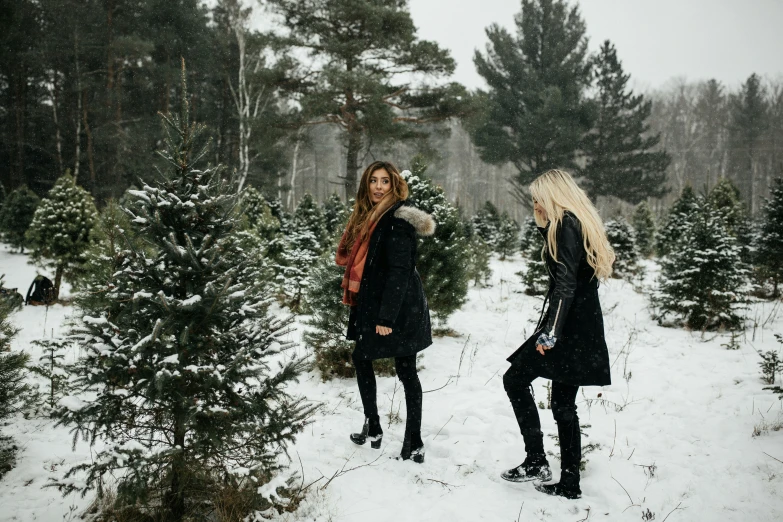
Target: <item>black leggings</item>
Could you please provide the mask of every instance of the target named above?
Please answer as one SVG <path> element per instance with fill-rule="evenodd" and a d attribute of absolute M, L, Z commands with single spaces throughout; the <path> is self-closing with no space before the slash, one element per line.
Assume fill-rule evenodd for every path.
<path fill-rule="evenodd" d="M 526 452 L 530 455 L 544 455 L 543 440 L 538 409 L 531 391 L 533 380 L 539 376 L 534 364 L 513 364 L 503 376 L 504 387 L 509 398 L 521 432 L 525 440 Z M 578 466 L 581 456 L 581 440 L 578 416 L 575 401 L 579 387 L 552 380 L 551 406 L 554 418 L 557 423 L 561 450 L 561 463 L 564 469 Z"/>
<path fill-rule="evenodd" d="M 405 439 L 410 442 L 412 448 L 417 448 L 423 445 L 421 437 L 422 407 L 422 390 L 416 367 L 416 354 L 409 356 L 395 358 L 395 367 L 397 375 L 403 385 L 405 395 L 407 415 Z M 365 416 L 371 418 L 378 416 L 377 399 L 377 386 L 372 361 L 354 359 L 353 363 L 356 370 L 357 381 L 362 402 Z"/>

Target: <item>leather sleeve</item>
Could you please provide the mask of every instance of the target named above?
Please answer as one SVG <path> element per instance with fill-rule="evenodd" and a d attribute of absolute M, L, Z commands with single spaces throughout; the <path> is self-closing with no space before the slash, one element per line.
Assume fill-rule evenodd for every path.
<path fill-rule="evenodd" d="M 549 313 L 543 330 L 551 336 L 560 337 L 567 319 L 569 310 L 573 301 L 577 285 L 577 271 L 583 252 L 582 236 L 579 222 L 573 217 L 565 215 L 557 235 L 557 243 L 558 261 L 556 265 L 554 277 L 554 288 L 550 302 Z"/>
<path fill-rule="evenodd" d="M 384 252 L 385 259 L 388 269 L 386 280 L 384 286 L 378 318 L 378 325 L 394 328 L 398 316 L 401 308 L 414 267 L 413 252 L 415 237 L 412 231 L 406 229 L 410 225 L 396 223 L 391 225 L 388 235 L 385 239 Z"/>

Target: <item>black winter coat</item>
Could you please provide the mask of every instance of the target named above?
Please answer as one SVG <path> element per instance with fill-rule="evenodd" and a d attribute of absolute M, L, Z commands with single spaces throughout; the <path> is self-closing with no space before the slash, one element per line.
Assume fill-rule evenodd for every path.
<path fill-rule="evenodd" d="M 575 386 L 611 384 L 608 350 L 605 341 L 603 319 L 598 293 L 598 282 L 594 275 L 594 270 L 587 261 L 580 222 L 572 213 L 566 212 L 557 234 L 558 256 L 560 263 L 555 262 L 547 250 L 546 261 L 550 277 L 550 284 L 547 299 L 549 306 L 541 318 L 534 334 L 507 359 L 514 364 L 530 364 L 540 368 L 540 376 Z M 537 339 L 542 332 L 555 336 L 558 342 L 542 356 L 535 348 Z M 546 243 L 548 227 L 539 229 Z"/>
<path fill-rule="evenodd" d="M 351 308 L 347 339 L 357 341 L 353 356 L 362 361 L 413 355 L 432 345 L 430 316 L 420 277 L 416 269 L 417 242 L 416 235 L 428 236 L 434 234 L 435 224 L 431 215 L 403 202 L 396 204 L 383 215 L 372 234 L 358 296 L 358 304 Z M 392 334 L 381 336 L 375 332 L 376 324 L 392 328 Z"/>

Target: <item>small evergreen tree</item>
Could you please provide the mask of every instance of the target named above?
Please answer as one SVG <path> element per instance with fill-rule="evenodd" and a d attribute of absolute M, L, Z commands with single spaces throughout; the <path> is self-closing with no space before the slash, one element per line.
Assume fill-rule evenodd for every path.
<path fill-rule="evenodd" d="M 696 213 L 700 207 L 697 196 L 690 185 L 686 185 L 679 197 L 672 205 L 662 225 L 658 230 L 656 241 L 656 248 L 658 255 L 662 257 L 669 253 L 672 247 L 684 234 L 686 229 L 690 227 Z"/>
<path fill-rule="evenodd" d="M 2 239 L 13 247 L 20 249 L 20 252 L 24 253 L 25 239 L 25 234 L 29 227 L 32 221 L 40 200 L 35 194 L 24 185 L 22 185 L 7 196 L 0 212 L 0 232 Z"/>
<path fill-rule="evenodd" d="M 309 231 L 316 239 L 320 247 L 318 251 L 319 255 L 327 246 L 327 233 L 326 222 L 323 213 L 310 194 L 306 193 L 300 200 L 293 216 L 292 223 L 293 227 L 296 232 Z"/>
<path fill-rule="evenodd" d="M 427 166 L 419 155 L 413 159 L 412 172 L 405 170 L 402 174 L 409 186 L 409 200 L 422 210 L 431 214 L 437 225 L 433 236 L 422 238 L 419 243 L 417 265 L 430 309 L 439 323 L 444 324 L 449 315 L 461 307 L 466 300 L 468 288 L 468 267 L 462 257 L 468 248 L 468 241 L 465 235 L 458 209 L 447 200 L 441 187 L 434 185 L 426 176 Z"/>
<path fill-rule="evenodd" d="M 59 400 L 67 394 L 68 388 L 69 375 L 65 363 L 65 357 L 66 349 L 74 342 L 64 338 L 52 338 L 33 340 L 32 344 L 37 346 L 42 350 L 42 354 L 37 364 L 31 366 L 30 370 L 44 378 L 46 382 L 46 393 L 42 395 L 43 403 L 43 409 L 49 413 L 53 413 Z"/>
<path fill-rule="evenodd" d="M 722 214 L 728 232 L 736 238 L 738 244 L 741 248 L 741 256 L 744 263 L 751 263 L 751 251 L 752 235 L 751 224 L 744 206 L 742 202 L 740 193 L 736 186 L 727 178 L 722 178 L 709 193 L 708 198 L 709 203 Z"/>
<path fill-rule="evenodd" d="M 779 287 L 783 277 L 783 178 L 776 178 L 773 182 L 770 192 L 770 197 L 764 207 L 760 233 L 757 240 L 755 260 L 761 274 L 761 279 L 772 281 L 773 287 L 772 297 L 776 298 L 780 296 Z"/>
<path fill-rule="evenodd" d="M 110 281 L 79 295 L 80 320 L 72 335 L 85 353 L 73 368 L 76 394 L 60 401 L 59 422 L 73 427 L 73 434 L 94 442 L 97 437 L 106 441 L 89 460 L 70 469 L 58 484 L 65 493 L 102 488 L 104 475 L 113 474 L 116 486 L 116 504 L 119 509 L 144 509 L 144 518 L 175 521 L 205 519 L 214 514 L 214 499 L 227 492 L 249 496 L 251 510 L 269 507 L 255 492 L 281 469 L 280 455 L 303 427 L 311 409 L 284 390 L 306 366 L 303 360 L 280 355 L 290 344 L 282 339 L 291 320 L 272 318 L 268 313 L 269 298 L 255 262 L 257 257 L 242 251 L 237 234 L 237 184 L 222 179 L 220 168 L 195 168 L 209 151 L 195 146 L 205 127 L 189 122 L 183 67 L 183 101 L 180 116 L 164 117 L 166 138 L 162 156 L 170 167 L 156 184 L 133 192 L 137 204 L 127 211 L 152 252 L 127 248 L 112 263 L 119 264 Z M 84 471 L 85 480 L 73 481 L 73 475 Z"/>
<path fill-rule="evenodd" d="M 485 286 L 489 283 L 492 273 L 489 263 L 492 251 L 490 247 L 477 235 L 475 234 L 468 239 L 468 249 L 466 253 L 465 260 L 467 267 L 467 275 L 469 279 L 473 281 L 475 286 Z"/>
<path fill-rule="evenodd" d="M 29 394 L 30 388 L 25 382 L 25 374 L 24 370 L 29 358 L 25 353 L 11 351 L 11 343 L 18 330 L 12 326 L 9 317 L 12 312 L 12 304 L 0 298 L 0 426 L 7 419 L 18 412 L 23 408 L 25 396 Z M 11 438 L 0 434 L 0 479 L 14 466 L 16 449 Z M 3 276 L 0 276 L 0 287 L 3 287 Z"/>
<path fill-rule="evenodd" d="M 350 215 L 350 210 L 342 201 L 336 193 L 332 193 L 322 205 L 322 209 L 324 217 L 327 234 L 333 244 L 338 242 L 340 237 L 344 230 Z"/>
<path fill-rule="evenodd" d="M 517 251 L 520 241 L 520 228 L 518 223 L 514 220 L 505 212 L 501 216 L 500 224 L 495 237 L 495 251 L 500 255 L 500 260 L 505 260 L 507 256 L 512 255 Z"/>
<path fill-rule="evenodd" d="M 312 317 L 305 322 L 311 328 L 302 335 L 306 345 L 313 350 L 315 365 L 324 381 L 329 380 L 334 377 L 343 378 L 352 378 L 356 375 L 351 356 L 356 343 L 345 338 L 349 316 L 349 307 L 341 302 L 343 291 L 341 285 L 345 269 L 336 265 L 332 256 L 325 256 L 319 259 L 313 270 L 312 280 L 307 289 L 306 299 L 308 309 L 312 311 Z M 383 375 L 395 375 L 393 359 L 381 359 L 373 362 L 376 373 Z"/>
<path fill-rule="evenodd" d="M 60 285 L 63 277 L 77 277 L 85 260 L 85 253 L 90 243 L 90 234 L 98 219 L 98 214 L 91 195 L 77 185 L 73 176 L 67 173 L 60 177 L 36 210 L 26 235 L 31 247 L 31 256 L 34 261 L 43 265 L 50 265 L 55 271 L 55 299 L 59 298 Z"/>
<path fill-rule="evenodd" d="M 522 231 L 522 237 L 523 255 L 526 259 L 526 270 L 521 274 L 525 288 L 525 293 L 529 295 L 545 295 L 549 287 L 549 276 L 546 264 L 542 258 L 542 250 L 544 246 L 544 240 L 539 231 L 536 224 L 535 219 L 531 217 L 526 221 Z"/>
<path fill-rule="evenodd" d="M 495 206 L 490 201 L 486 201 L 482 208 L 476 214 L 473 219 L 473 228 L 476 234 L 487 244 L 494 248 L 497 233 L 501 224 L 501 217 L 499 212 Z"/>
<path fill-rule="evenodd" d="M 639 261 L 639 254 L 636 242 L 635 232 L 628 222 L 624 218 L 620 217 L 606 222 L 605 227 L 607 237 L 615 253 L 616 257 L 613 267 L 612 276 L 616 278 L 621 278 L 632 279 L 641 275 L 641 268 L 638 263 Z"/>
<path fill-rule="evenodd" d="M 736 329 L 742 327 L 742 319 L 737 313 L 739 308 L 745 301 L 748 290 L 747 271 L 740 258 L 740 249 L 734 237 L 728 233 L 721 213 L 702 199 L 697 202 L 696 210 L 690 217 L 692 225 L 684 229 L 683 236 L 671 246 L 670 253 L 661 260 L 661 274 L 658 280 L 658 287 L 652 299 L 655 308 L 654 316 L 660 323 L 667 322 L 673 315 L 673 322 L 696 330 L 719 329 Z"/>
<path fill-rule="evenodd" d="M 645 257 L 650 257 L 653 253 L 654 249 L 655 227 L 655 219 L 647 201 L 643 201 L 636 206 L 632 219 L 632 223 L 635 234 L 637 246 L 640 254 Z"/>

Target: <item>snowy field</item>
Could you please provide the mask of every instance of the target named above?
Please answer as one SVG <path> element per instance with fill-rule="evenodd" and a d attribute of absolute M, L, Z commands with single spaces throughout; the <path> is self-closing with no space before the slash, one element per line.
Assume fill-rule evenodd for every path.
<path fill-rule="evenodd" d="M 502 386 L 502 375 L 509 365 L 504 359 L 533 331 L 542 300 L 524 295 L 517 272 L 525 267 L 519 258 L 503 262 L 493 260 L 493 286 L 471 290 L 467 304 L 450 318 L 449 324 L 460 336 L 438 338 L 420 360 L 420 376 L 425 392 L 423 434 L 427 451 L 424 465 L 389 459 L 400 452 L 406 411 L 401 386 L 392 378 L 378 378 L 378 399 L 386 436 L 381 451 L 352 445 L 347 434 L 360 429 L 364 417 L 354 380 L 323 382 L 317 373 L 304 374 L 294 392 L 324 405 L 289 453 L 307 484 L 316 480 L 309 501 L 285 520 L 330 521 L 586 521 L 783 521 L 783 432 L 764 428 L 783 421 L 783 402 L 762 387 L 756 350 L 778 350 L 774 334 L 783 331 L 783 314 L 778 302 L 755 303 L 747 313 L 751 326 L 735 352 L 722 347 L 729 337 L 659 327 L 650 318 L 646 296 L 625 282 L 613 281 L 600 289 L 612 366 L 613 386 L 583 388 L 577 400 L 584 444 L 595 444 L 582 477 L 583 499 L 573 501 L 544 496 L 527 484 L 507 483 L 498 474 L 524 460 L 523 443 Z M 57 522 L 76 519 L 91 499 L 62 498 L 56 490 L 42 487 L 71 464 L 90 457 L 90 447 L 80 441 L 73 452 L 70 433 L 45 418 L 15 419 L 2 429 L 20 445 L 17 466 L 0 481 L 0 520 Z M 14 346 L 39 358 L 32 340 L 63 331 L 72 309 L 58 305 L 50 308 L 26 307 L 11 318 L 21 329 Z M 25 293 L 37 270 L 21 256 L 0 245 L 0 273 L 6 273 L 6 285 Z M 549 434 L 557 433 L 550 410 L 540 410 L 547 450 L 560 454 Z M 535 381 L 536 401 L 546 401 L 546 380 Z M 656 266 L 649 264 L 645 286 L 652 283 Z M 549 456 L 556 479 L 560 462 Z"/>

